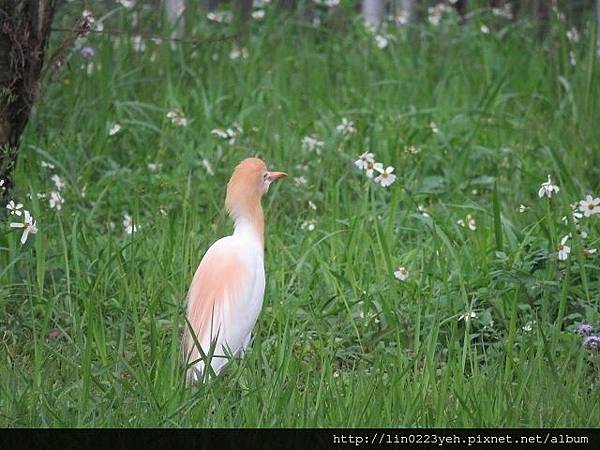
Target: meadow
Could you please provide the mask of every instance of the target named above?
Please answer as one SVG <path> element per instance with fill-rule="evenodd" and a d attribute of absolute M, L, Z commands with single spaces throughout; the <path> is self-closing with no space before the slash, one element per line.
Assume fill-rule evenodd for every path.
<path fill-rule="evenodd" d="M 268 15 L 252 24 L 246 53 L 232 59 L 226 25 L 198 21 L 199 44 L 159 42 L 120 35 L 93 34 L 78 42 L 66 66 L 49 76 L 24 138 L 12 197 L 33 215 L 38 231 L 21 244 L 21 231 L 8 226 L 18 218 L 3 211 L 0 245 L 0 425 L 7 427 L 280 427 L 284 426 L 593 427 L 600 425 L 600 352 L 598 343 L 581 335 L 581 324 L 600 330 L 599 214 L 582 217 L 572 212 L 586 195 L 600 196 L 600 67 L 594 49 L 595 29 L 587 23 L 573 39 L 569 26 L 554 17 L 551 34 L 540 40 L 533 23 L 511 23 L 483 14 L 464 26 L 451 17 L 436 26 L 428 23 L 386 30 L 386 47 L 357 22 L 309 25 Z M 226 183 L 237 162 L 255 154 L 290 176 L 273 187 L 263 201 L 266 217 L 266 295 L 249 352 L 210 383 L 187 387 L 180 348 L 186 291 L 205 249 L 233 227 L 223 208 Z M 367 150 L 398 176 L 393 184 L 381 187 L 354 163 Z M 112 27 L 128 29 L 127 11 L 111 15 Z M 338 129 L 344 118 L 353 124 Z"/>

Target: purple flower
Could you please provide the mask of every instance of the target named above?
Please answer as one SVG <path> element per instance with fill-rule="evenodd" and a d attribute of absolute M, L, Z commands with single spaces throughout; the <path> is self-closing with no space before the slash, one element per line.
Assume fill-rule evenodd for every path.
<path fill-rule="evenodd" d="M 83 47 L 81 51 L 81 55 L 85 58 L 91 58 L 95 56 L 95 50 L 91 47 Z"/>
<path fill-rule="evenodd" d="M 596 335 L 590 335 L 585 338 L 583 342 L 586 347 L 590 349 L 600 349 L 600 336 Z"/>
<path fill-rule="evenodd" d="M 581 335 L 588 336 L 592 333 L 593 329 L 591 325 L 583 323 L 579 325 L 576 332 Z"/>

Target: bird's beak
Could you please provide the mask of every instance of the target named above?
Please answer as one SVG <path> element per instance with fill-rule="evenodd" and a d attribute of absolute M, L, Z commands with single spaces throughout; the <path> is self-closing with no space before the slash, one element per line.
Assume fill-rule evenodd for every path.
<path fill-rule="evenodd" d="M 287 177 L 287 174 L 283 172 L 271 171 L 272 172 L 268 172 L 268 176 L 271 181 L 273 181 L 278 180 L 278 179 Z"/>

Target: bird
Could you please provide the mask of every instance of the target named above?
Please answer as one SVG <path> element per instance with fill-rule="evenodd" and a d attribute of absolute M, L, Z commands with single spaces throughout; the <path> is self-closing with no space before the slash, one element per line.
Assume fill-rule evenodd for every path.
<path fill-rule="evenodd" d="M 208 362 L 216 377 L 233 356 L 242 357 L 250 341 L 251 335 L 261 310 L 265 291 L 264 248 L 264 217 L 261 200 L 273 181 L 286 177 L 286 172 L 269 171 L 265 162 L 258 158 L 246 158 L 236 166 L 227 186 L 225 204 L 228 214 L 234 221 L 234 232 L 214 242 L 204 254 L 191 282 L 187 296 L 186 327 L 183 340 L 184 357 L 187 365 L 186 380 L 191 384 L 205 381 L 213 377 L 210 370 L 205 371 Z"/>

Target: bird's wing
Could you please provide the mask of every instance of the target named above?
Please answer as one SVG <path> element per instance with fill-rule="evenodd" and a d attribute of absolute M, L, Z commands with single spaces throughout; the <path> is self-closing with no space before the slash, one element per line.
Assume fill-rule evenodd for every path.
<path fill-rule="evenodd" d="M 228 354 L 239 354 L 248 340 L 261 308 L 264 289 L 264 275 L 262 261 L 250 247 L 230 236 L 215 242 L 205 254 L 193 278 L 188 295 L 187 317 L 189 324 L 185 333 L 184 348 L 188 362 L 198 361 L 192 366 L 191 374 L 202 374 L 205 362 L 197 344 L 205 355 L 212 353 L 211 365 L 216 374 L 229 360 L 224 356 Z M 191 336 L 190 326 L 196 336 L 196 340 Z"/>

